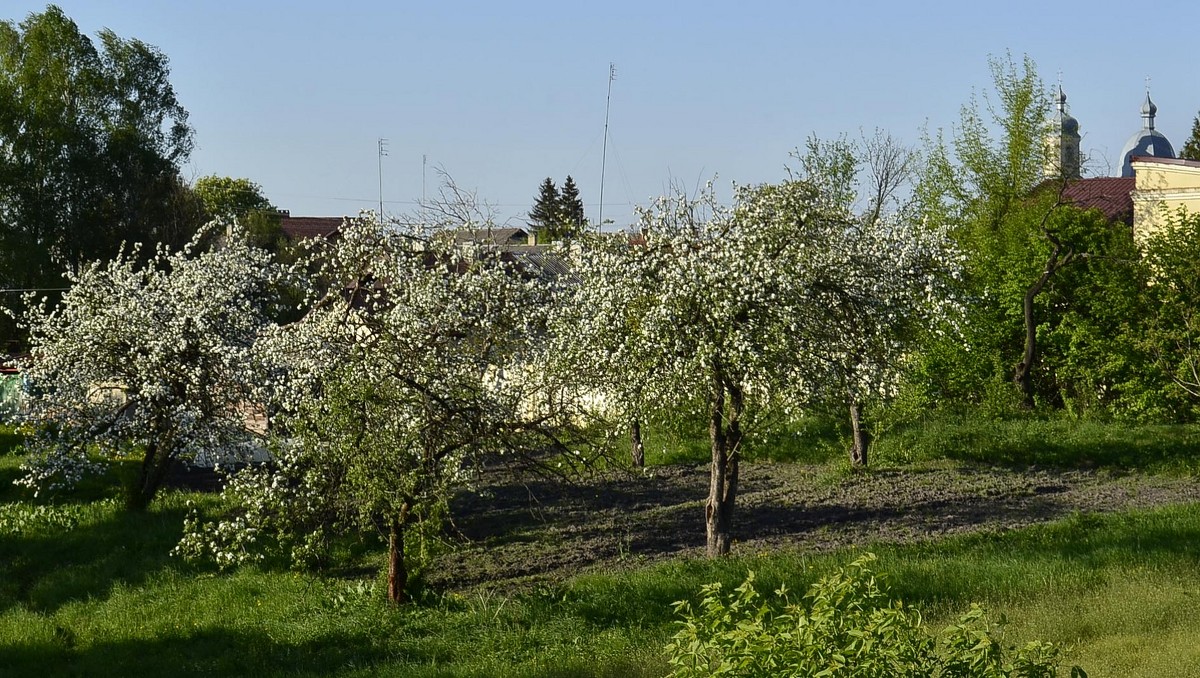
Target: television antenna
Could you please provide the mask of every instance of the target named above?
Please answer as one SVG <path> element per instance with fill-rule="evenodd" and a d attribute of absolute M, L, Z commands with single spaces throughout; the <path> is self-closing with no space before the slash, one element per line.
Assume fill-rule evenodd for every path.
<path fill-rule="evenodd" d="M 606 162 L 606 156 L 610 106 L 611 102 L 611 93 L 612 83 L 616 78 L 616 73 L 615 64 L 610 62 L 608 85 L 608 91 L 606 99 L 606 108 L 604 132 L 604 137 L 602 149 L 602 166 L 600 188 L 597 231 L 602 230 L 604 222 L 603 219 L 603 204 Z"/>
<path fill-rule="evenodd" d="M 378 139 L 378 167 L 379 189 L 379 208 L 378 219 L 381 224 L 383 221 L 383 195 L 382 190 L 383 186 L 382 177 L 382 158 L 388 154 L 387 149 L 388 139 L 382 137 Z"/>

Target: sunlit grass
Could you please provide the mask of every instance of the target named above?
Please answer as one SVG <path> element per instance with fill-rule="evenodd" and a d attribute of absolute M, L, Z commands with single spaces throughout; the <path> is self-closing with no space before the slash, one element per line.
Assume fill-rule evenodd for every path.
<path fill-rule="evenodd" d="M 388 608 L 378 580 L 324 578 L 277 569 L 246 568 L 227 574 L 187 566 L 165 555 L 178 535 L 178 513 L 191 496 L 173 492 L 145 518 L 128 515 L 113 501 L 81 507 L 79 523 L 69 530 L 50 527 L 0 537 L 6 558 L 0 565 L 0 664 L 18 675 L 186 675 L 657 676 L 667 671 L 661 649 L 673 628 L 672 601 L 695 597 L 702 583 L 719 580 L 735 586 L 753 569 L 764 592 L 784 583 L 799 590 L 857 556 L 862 547 L 819 555 L 796 552 L 743 553 L 719 561 L 679 560 L 633 571 L 577 577 L 562 584 L 512 596 L 476 590 L 427 594 L 416 606 Z M 1075 646 L 1072 659 L 1095 675 L 1200 675 L 1200 506 L 1180 506 L 1150 512 L 1076 517 L 1057 523 L 998 534 L 973 535 L 914 545 L 872 547 L 895 595 L 925 610 L 935 629 L 976 600 L 1013 621 L 1008 636 L 1015 641 L 1037 637 Z"/>
<path fill-rule="evenodd" d="M 476 589 L 425 592 L 415 605 L 393 609 L 383 600 L 382 551 L 372 542 L 359 546 L 354 567 L 335 577 L 293 572 L 278 563 L 223 573 L 170 558 L 190 502 L 212 510 L 218 500 L 214 495 L 169 491 L 144 515 L 125 512 L 112 479 L 96 481 L 81 494 L 34 497 L 10 483 L 19 474 L 20 454 L 0 454 L 0 675 L 129 675 L 662 676 L 668 669 L 661 649 L 675 629 L 671 602 L 698 596 L 701 585 L 715 580 L 736 586 L 753 569 L 764 593 L 783 583 L 798 591 L 871 548 L 895 595 L 923 610 L 934 629 L 949 622 L 974 601 L 1011 620 L 1007 636 L 1014 642 L 1038 638 L 1074 647 L 1070 662 L 1083 665 L 1091 676 L 1200 676 L 1200 505 L 1184 505 L 1143 512 L 1075 516 L 1052 524 L 899 546 L 877 544 L 819 554 L 797 551 L 744 552 L 722 560 L 679 559 L 644 568 L 589 575 L 511 595 Z M 967 420 L 931 422 L 925 431 L 900 431 L 879 439 L 879 463 L 901 469 L 936 463 L 1031 463 L 1187 474 L 1197 432 L 1191 427 L 1124 427 L 1096 422 L 1076 426 L 1063 421 L 982 423 Z M 811 421 L 775 441 L 782 447 L 814 435 L 818 452 L 794 456 L 840 464 L 840 452 L 828 442 L 837 430 Z M 1017 444 L 1057 444 L 1041 456 L 1017 454 Z M 785 450 L 759 458 L 788 458 Z"/>
<path fill-rule="evenodd" d="M 1200 425 L 1151 424 L 1075 419 L 1057 412 L 1033 413 L 1020 418 L 996 419 L 977 412 L 934 412 L 919 420 L 875 431 L 870 457 L 874 467 L 902 468 L 943 462 L 1066 469 L 1104 469 L 1176 474 L 1200 474 Z M 754 431 L 746 442 L 743 456 L 749 461 L 776 461 L 848 467 L 849 433 L 847 423 L 826 412 L 788 420 L 775 421 Z M 645 429 L 647 460 L 655 465 L 707 463 L 711 458 L 705 424 L 693 417 Z"/>

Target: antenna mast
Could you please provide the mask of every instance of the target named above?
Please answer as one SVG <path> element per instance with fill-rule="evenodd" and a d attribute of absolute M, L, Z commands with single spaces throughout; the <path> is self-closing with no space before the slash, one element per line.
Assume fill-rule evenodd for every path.
<path fill-rule="evenodd" d="M 382 181 L 382 158 L 387 155 L 387 145 L 388 139 L 384 138 L 378 138 L 378 166 L 379 188 L 379 208 L 378 219 L 381 224 L 383 221 L 383 204 Z"/>
<path fill-rule="evenodd" d="M 608 85 L 608 91 L 606 99 L 606 110 L 604 132 L 604 137 L 602 149 L 602 167 L 600 187 L 599 208 L 597 231 L 601 231 L 603 227 L 603 204 L 606 163 L 606 157 L 607 141 L 609 122 L 609 115 L 611 100 L 611 91 L 612 83 L 616 77 L 615 63 L 610 62 Z"/>

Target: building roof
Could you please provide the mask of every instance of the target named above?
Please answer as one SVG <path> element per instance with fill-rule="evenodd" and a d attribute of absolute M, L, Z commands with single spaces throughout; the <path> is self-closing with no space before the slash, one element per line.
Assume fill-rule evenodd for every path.
<path fill-rule="evenodd" d="M 344 222 L 345 217 L 294 217 L 287 215 L 281 217 L 280 225 L 284 234 L 293 241 L 319 237 L 328 238 L 339 231 Z"/>
<path fill-rule="evenodd" d="M 1145 162 L 1159 164 L 1181 166 L 1187 167 L 1200 168 L 1200 161 L 1181 158 L 1163 158 L 1151 156 L 1136 156 L 1131 158 L 1131 162 Z"/>
<path fill-rule="evenodd" d="M 472 242 L 500 245 L 515 244 L 524 244 L 528 243 L 529 233 L 524 229 L 512 227 L 465 229 L 454 232 L 455 243 Z"/>
<path fill-rule="evenodd" d="M 1079 135 L 1079 124 L 1078 120 L 1068 114 L 1066 106 L 1067 98 L 1060 84 L 1058 90 L 1058 100 L 1056 104 L 1057 113 L 1052 118 L 1053 122 L 1057 124 L 1061 133 L 1072 135 Z"/>
<path fill-rule="evenodd" d="M 1133 210 L 1132 192 L 1135 188 L 1135 177 L 1098 177 L 1075 180 L 1068 183 L 1061 196 L 1064 203 L 1070 204 L 1083 209 L 1099 209 L 1108 220 L 1132 224 Z"/>
<path fill-rule="evenodd" d="M 1143 128 L 1129 138 L 1122 150 L 1122 177 L 1132 177 L 1134 173 L 1131 164 L 1132 158 L 1136 156 L 1149 156 L 1161 158 L 1175 158 L 1175 152 L 1169 140 L 1162 134 L 1154 129 L 1154 121 L 1157 111 L 1157 107 L 1152 101 L 1147 90 L 1146 98 L 1141 108 L 1141 114 L 1143 121 Z"/>

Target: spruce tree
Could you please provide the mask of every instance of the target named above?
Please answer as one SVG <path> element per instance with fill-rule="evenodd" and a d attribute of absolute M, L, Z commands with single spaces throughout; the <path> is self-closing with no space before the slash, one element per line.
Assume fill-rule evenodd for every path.
<path fill-rule="evenodd" d="M 538 196 L 532 210 L 528 214 L 530 221 L 530 225 L 536 233 L 553 233 L 561 221 L 561 195 L 553 180 L 547 177 L 541 185 Z"/>
<path fill-rule="evenodd" d="M 564 222 L 563 226 L 566 233 L 577 233 L 582 231 L 585 225 L 584 206 L 577 185 L 569 174 L 564 181 L 561 193 L 561 209 Z"/>
<path fill-rule="evenodd" d="M 1200 161 L 1200 114 L 1198 114 L 1194 120 L 1190 138 L 1184 144 L 1179 155 L 1180 158 L 1191 160 Z"/>

